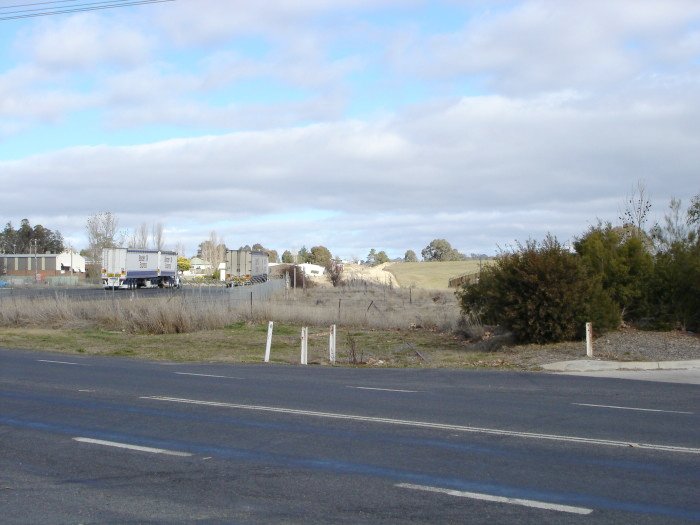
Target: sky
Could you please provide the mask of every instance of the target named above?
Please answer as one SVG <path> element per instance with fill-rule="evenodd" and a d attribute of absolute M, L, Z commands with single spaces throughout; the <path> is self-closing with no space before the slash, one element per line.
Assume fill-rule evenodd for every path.
<path fill-rule="evenodd" d="M 697 0 L 598 0 L 576 1 L 461 0 L 180 0 L 82 13 L 0 21 L 0 221 L 17 226 L 22 218 L 60 232 L 76 250 L 86 247 L 86 218 L 103 210 L 114 213 L 126 235 L 141 224 L 163 223 L 167 248 L 183 245 L 190 257 L 213 230 L 231 248 L 258 243 L 280 252 L 323 244 L 342 259 L 365 258 L 371 248 L 401 258 L 409 248 L 419 254 L 433 239 L 444 238 L 463 253 L 495 254 L 515 243 L 552 234 L 566 244 L 600 220 L 618 223 L 626 200 L 641 181 L 652 203 L 651 221 L 660 220 L 673 196 L 686 203 L 700 191 L 700 5 Z M 13 5 L 35 3 L 28 0 L 0 0 L 0 17 Z"/>

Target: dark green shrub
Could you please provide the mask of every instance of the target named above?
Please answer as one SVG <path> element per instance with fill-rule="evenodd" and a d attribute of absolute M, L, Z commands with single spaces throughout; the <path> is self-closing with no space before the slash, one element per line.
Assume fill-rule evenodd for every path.
<path fill-rule="evenodd" d="M 519 342 L 543 343 L 574 339 L 583 335 L 586 320 L 592 321 L 598 332 L 616 327 L 619 323 L 619 309 L 603 290 L 600 280 L 590 277 L 579 256 L 568 251 L 552 236 L 548 236 L 541 244 L 530 240 L 524 245 L 518 245 L 518 250 L 500 255 L 495 263 L 484 270 L 477 283 L 463 286 L 459 294 L 463 313 L 480 315 L 485 323 L 498 324 L 512 331 Z"/>
<path fill-rule="evenodd" d="M 648 299 L 652 321 L 652 326 L 659 328 L 673 329 L 678 328 L 695 331 L 700 330 L 700 242 L 696 241 L 691 243 L 689 239 L 687 242 L 677 242 L 665 251 L 657 253 L 654 271 L 648 284 Z"/>
<path fill-rule="evenodd" d="M 627 320 L 634 321 L 646 315 L 647 310 L 645 286 L 653 271 L 653 258 L 643 239 L 636 235 L 632 235 L 623 228 L 613 228 L 610 223 L 600 224 L 589 229 L 574 245 L 590 278 L 599 281 L 603 291 L 622 313 Z M 608 301 L 601 298 L 604 303 Z"/>

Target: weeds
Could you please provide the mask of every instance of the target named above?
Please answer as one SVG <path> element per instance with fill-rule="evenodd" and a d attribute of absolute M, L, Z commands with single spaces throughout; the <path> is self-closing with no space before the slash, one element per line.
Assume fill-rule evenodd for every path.
<path fill-rule="evenodd" d="M 232 302 L 226 295 L 202 299 L 192 295 L 176 295 L 171 297 L 126 294 L 97 299 L 79 300 L 64 294 L 40 298 L 16 297 L 0 300 L 0 327 L 30 327 L 98 329 L 141 334 L 177 334 L 225 328 L 240 329 L 247 323 L 259 323 L 271 320 L 288 325 L 326 327 L 332 324 L 344 327 L 374 330 L 402 330 L 416 327 L 443 332 L 452 332 L 457 326 L 459 311 L 455 297 L 443 293 L 436 302 L 434 292 L 414 290 L 409 301 L 411 290 L 363 285 L 288 291 L 252 304 L 247 301 Z"/>
<path fill-rule="evenodd" d="M 353 365 L 364 364 L 364 350 L 360 349 L 358 350 L 358 343 L 355 334 L 349 333 L 347 334 L 348 352 L 348 362 Z"/>

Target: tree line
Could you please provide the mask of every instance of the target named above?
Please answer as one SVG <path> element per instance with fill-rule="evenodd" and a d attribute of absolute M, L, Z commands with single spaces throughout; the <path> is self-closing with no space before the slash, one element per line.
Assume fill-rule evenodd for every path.
<path fill-rule="evenodd" d="M 10 221 L 6 224 L 0 235 L 0 253 L 60 253 L 64 251 L 64 240 L 60 232 L 49 229 L 39 224 L 32 227 L 28 219 L 23 219 L 20 223 L 19 227 L 15 229 Z"/>

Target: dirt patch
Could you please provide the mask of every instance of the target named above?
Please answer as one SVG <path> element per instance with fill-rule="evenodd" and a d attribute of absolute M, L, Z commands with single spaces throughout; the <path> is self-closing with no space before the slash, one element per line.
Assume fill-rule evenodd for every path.
<path fill-rule="evenodd" d="M 375 266 L 370 266 L 355 264 L 344 264 L 342 280 L 350 283 L 355 282 L 366 282 L 372 284 L 376 284 L 398 288 L 399 286 L 398 282 L 392 273 L 385 268 L 392 263 L 385 263 Z"/>
<path fill-rule="evenodd" d="M 700 335 L 692 333 L 677 331 L 665 332 L 645 331 L 628 328 L 602 335 L 594 340 L 593 349 L 594 359 L 618 361 L 668 361 L 700 359 Z M 568 342 L 545 345 L 518 345 L 504 348 L 496 353 L 514 366 L 529 369 L 536 369 L 548 363 L 586 358 L 585 340 L 577 342 Z"/>

